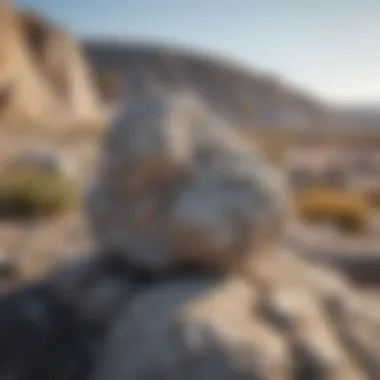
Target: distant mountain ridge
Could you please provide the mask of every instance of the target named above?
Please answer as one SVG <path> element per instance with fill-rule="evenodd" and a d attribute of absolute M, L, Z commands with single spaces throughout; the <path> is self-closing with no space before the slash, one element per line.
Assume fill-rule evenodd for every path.
<path fill-rule="evenodd" d="M 339 126 L 341 119 L 332 107 L 284 83 L 275 77 L 247 70 L 234 63 L 219 57 L 172 47 L 149 44 L 139 44 L 111 41 L 83 41 L 84 51 L 96 71 L 106 70 L 113 72 L 122 80 L 126 101 L 137 94 L 146 92 L 155 87 L 180 88 L 187 88 L 195 92 L 221 114 L 243 128 L 281 128 L 298 129 L 333 128 Z"/>

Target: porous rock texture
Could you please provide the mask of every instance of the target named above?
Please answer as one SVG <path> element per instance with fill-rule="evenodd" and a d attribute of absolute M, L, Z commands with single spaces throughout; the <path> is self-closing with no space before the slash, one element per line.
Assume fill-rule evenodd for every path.
<path fill-rule="evenodd" d="M 278 228 L 286 217 L 288 204 L 287 191 L 279 173 L 264 163 L 260 154 L 207 109 L 192 94 L 181 92 L 156 92 L 133 102 L 110 130 L 106 138 L 102 163 L 99 175 L 89 193 L 87 208 L 94 235 L 105 254 L 117 254 L 123 256 L 128 263 L 155 271 L 163 271 L 173 267 L 194 263 L 204 265 L 230 264 L 237 261 L 255 246 L 263 244 Z"/>
<path fill-rule="evenodd" d="M 105 260 L 120 260 L 133 271 L 146 270 L 162 274 L 157 281 L 142 282 L 126 297 L 107 333 L 91 380 L 150 380 L 155 379 L 180 380 L 374 380 L 380 378 L 380 305 L 373 303 L 337 273 L 329 269 L 311 264 L 281 247 L 280 235 L 287 213 L 287 191 L 279 176 L 260 156 L 211 115 L 191 96 L 161 93 L 148 96 L 131 105 L 130 109 L 108 133 L 100 176 L 89 194 L 89 214 Z M 191 262 L 206 266 L 203 272 L 194 271 L 180 272 Z M 222 263 L 226 272 L 212 271 Z"/>

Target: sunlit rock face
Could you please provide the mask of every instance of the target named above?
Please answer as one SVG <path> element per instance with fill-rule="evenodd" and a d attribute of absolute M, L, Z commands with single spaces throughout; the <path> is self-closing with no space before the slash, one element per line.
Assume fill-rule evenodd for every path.
<path fill-rule="evenodd" d="M 126 111 L 111 127 L 106 138 L 100 172 L 88 195 L 87 208 L 94 235 L 105 253 L 116 253 L 124 257 L 127 262 L 157 271 L 188 263 L 212 265 L 234 261 L 248 252 L 252 252 L 267 236 L 280 226 L 287 212 L 287 192 L 279 174 L 263 160 L 259 153 L 200 103 L 192 94 L 181 92 L 174 93 L 158 92 L 135 100 Z"/>
<path fill-rule="evenodd" d="M 221 278 L 192 276 L 158 284 L 140 292 L 133 299 L 129 299 L 108 333 L 94 372 L 94 380 L 146 380 L 151 379 L 222 380 L 374 380 L 380 377 L 379 357 L 380 353 L 379 339 L 380 313 L 379 305 L 361 296 L 336 274 L 324 268 L 314 268 L 288 252 L 278 252 L 271 255 L 257 257 L 244 274 L 232 275 Z"/>
<path fill-rule="evenodd" d="M 85 123 L 90 125 L 106 121 L 105 108 L 95 84 L 91 67 L 78 41 L 66 30 L 36 13 L 28 11 L 23 11 L 12 5 L 10 0 L 0 0 L 0 123 L 25 125 L 29 128 L 36 126 L 54 127 Z"/>

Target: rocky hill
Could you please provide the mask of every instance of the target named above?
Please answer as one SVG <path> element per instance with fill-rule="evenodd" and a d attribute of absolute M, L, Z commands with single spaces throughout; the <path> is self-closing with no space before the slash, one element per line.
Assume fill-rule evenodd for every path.
<path fill-rule="evenodd" d="M 362 128 L 368 124 L 370 128 L 379 127 L 378 118 L 374 122 L 372 116 L 368 119 L 339 110 L 309 94 L 302 92 L 275 76 L 247 69 L 228 59 L 175 47 L 112 41 L 82 41 L 82 44 L 63 27 L 54 24 L 34 13 L 16 10 L 9 0 L 0 0 L 0 123 L 11 121 L 26 123 L 58 122 L 62 124 L 100 121 L 107 117 L 115 104 L 126 102 L 137 95 L 159 87 L 192 90 L 207 104 L 235 125 L 249 130 L 261 128 L 265 129 L 328 130 L 338 127 Z"/>
<path fill-rule="evenodd" d="M 295 89 L 275 77 L 247 70 L 226 59 L 167 46 L 147 45 L 109 41 L 85 41 L 84 45 L 87 56 L 97 71 L 109 76 L 113 73 L 121 80 L 126 101 L 137 93 L 143 93 L 157 87 L 185 88 L 193 90 L 207 102 L 211 107 L 219 111 L 226 117 L 243 127 L 250 128 L 275 128 L 279 127 L 297 129 L 328 128 L 340 123 L 334 111 L 327 105 L 309 95 Z"/>

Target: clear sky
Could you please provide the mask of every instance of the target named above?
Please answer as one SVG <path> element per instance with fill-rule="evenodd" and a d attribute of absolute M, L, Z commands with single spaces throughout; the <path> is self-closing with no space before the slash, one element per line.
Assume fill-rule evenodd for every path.
<path fill-rule="evenodd" d="M 338 102 L 368 102 L 380 105 L 380 0 L 15 0 L 18 4 L 38 10 L 65 25 L 78 35 L 103 35 L 136 40 L 180 43 L 190 47 L 212 50 L 232 57 L 246 65 L 279 74 L 298 87 L 313 91 L 318 96 Z"/>

